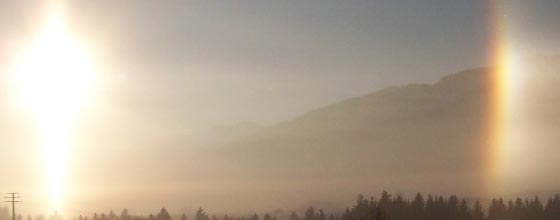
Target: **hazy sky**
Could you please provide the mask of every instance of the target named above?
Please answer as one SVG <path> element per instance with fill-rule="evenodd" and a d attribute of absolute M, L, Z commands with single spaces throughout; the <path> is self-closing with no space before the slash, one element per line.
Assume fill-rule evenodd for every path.
<path fill-rule="evenodd" d="M 158 120 L 176 120 L 202 127 L 250 122 L 264 125 L 294 117 L 303 112 L 353 96 L 364 94 L 384 87 L 406 83 L 432 82 L 444 75 L 487 64 L 489 18 L 488 1 L 443 1 L 439 0 L 419 1 L 322 1 L 135 1 L 133 5 L 122 1 L 72 1 L 68 10 L 74 31 L 87 42 L 94 44 L 104 68 L 110 77 L 120 79 L 126 86 L 118 87 L 134 105 L 147 106 L 142 114 L 158 114 Z M 518 31 L 523 38 L 520 47 L 533 53 L 556 53 L 558 45 L 550 45 L 558 38 L 557 13 L 559 3 L 552 1 L 513 2 L 506 6 L 523 31 Z M 41 7 L 12 1 L 3 3 L 1 17 L 2 34 L 12 37 L 30 33 L 37 22 Z"/>

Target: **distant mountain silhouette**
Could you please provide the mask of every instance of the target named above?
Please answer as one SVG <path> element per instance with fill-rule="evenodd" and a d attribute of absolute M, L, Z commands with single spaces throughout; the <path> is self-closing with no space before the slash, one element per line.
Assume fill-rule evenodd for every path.
<path fill-rule="evenodd" d="M 286 179 L 295 178 L 351 178 L 370 179 L 409 176 L 418 181 L 451 175 L 459 175 L 471 179 L 467 182 L 472 185 L 483 164 L 482 149 L 486 127 L 484 123 L 488 114 L 487 104 L 492 84 L 489 75 L 491 70 L 486 67 L 459 73 L 446 77 L 432 85 L 416 84 L 389 88 L 363 96 L 354 98 L 307 113 L 293 120 L 262 129 L 254 134 L 233 143 L 224 159 L 237 166 L 241 175 L 256 175 L 261 177 Z"/>
<path fill-rule="evenodd" d="M 277 181 L 308 180 L 315 183 L 323 181 L 333 182 L 358 192 L 376 187 L 382 188 L 389 187 L 404 191 L 420 190 L 443 192 L 460 192 L 475 194 L 482 188 L 488 150 L 490 105 L 493 84 L 492 68 L 479 68 L 454 74 L 443 78 L 435 84 L 415 84 L 388 88 L 370 94 L 350 99 L 306 113 L 295 119 L 262 129 L 252 135 L 239 140 L 230 145 L 226 154 L 219 152 L 214 155 L 221 155 L 232 175 L 268 179 Z M 535 68 L 538 73 L 559 61 L 555 57 L 545 60 L 531 61 L 526 68 Z M 551 108 L 542 108 L 553 121 L 557 121 L 559 104 Z M 550 90 L 558 80 L 547 80 Z M 532 75 L 539 79 L 550 78 L 550 75 Z M 523 74 L 534 74 L 532 70 Z M 527 82 L 523 86 L 534 86 Z"/>

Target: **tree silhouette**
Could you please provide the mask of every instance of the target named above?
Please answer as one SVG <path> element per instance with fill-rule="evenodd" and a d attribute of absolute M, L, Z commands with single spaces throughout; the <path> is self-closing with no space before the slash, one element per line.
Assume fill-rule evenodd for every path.
<path fill-rule="evenodd" d="M 120 220 L 130 220 L 130 217 L 128 209 L 127 210 L 126 208 L 122 210 L 120 216 Z"/>
<path fill-rule="evenodd" d="M 272 218 L 270 214 L 268 213 L 267 213 L 263 216 L 263 220 L 272 220 Z"/>
<path fill-rule="evenodd" d="M 167 208 L 162 208 L 160 212 L 157 217 L 158 220 L 172 220 L 171 216 L 170 215 L 166 209 Z"/>
<path fill-rule="evenodd" d="M 300 220 L 299 216 L 294 212 L 293 211 L 290 215 L 289 220 Z"/>
<path fill-rule="evenodd" d="M 209 220 L 209 218 L 207 214 L 206 214 L 202 208 L 199 208 L 196 213 L 195 218 L 195 220 Z"/>

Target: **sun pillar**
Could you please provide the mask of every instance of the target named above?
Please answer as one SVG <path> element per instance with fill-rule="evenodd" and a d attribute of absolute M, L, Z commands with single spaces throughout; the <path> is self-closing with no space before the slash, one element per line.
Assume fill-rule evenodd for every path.
<path fill-rule="evenodd" d="M 489 119 L 487 123 L 488 128 L 486 160 L 486 173 L 487 185 L 486 189 L 487 195 L 495 195 L 503 192 L 504 168 L 505 170 L 508 157 L 509 145 L 508 141 L 511 106 L 512 61 L 512 54 L 507 25 L 507 16 L 505 13 L 504 6 L 501 0 L 491 0 L 489 4 L 491 13 L 490 26 L 491 37 L 490 56 L 490 61 L 492 66 L 490 76 L 491 87 L 490 92 L 490 98 L 488 102 Z"/>
<path fill-rule="evenodd" d="M 63 12 L 61 2 L 57 1 L 49 1 L 47 7 L 47 17 L 41 20 L 46 22 L 33 40 L 24 47 L 16 59 L 13 72 L 13 81 L 15 94 L 25 110 L 29 112 L 35 123 L 39 139 L 40 148 L 44 159 L 45 187 L 47 212 L 63 212 L 66 188 L 66 174 L 68 166 L 67 162 L 73 134 L 83 102 L 88 99 L 92 92 L 94 78 L 93 69 L 89 59 L 86 55 L 69 30 Z"/>

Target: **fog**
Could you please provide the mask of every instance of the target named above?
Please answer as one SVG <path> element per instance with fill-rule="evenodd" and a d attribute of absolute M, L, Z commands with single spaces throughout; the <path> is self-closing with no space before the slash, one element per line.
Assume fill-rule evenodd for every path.
<path fill-rule="evenodd" d="M 249 213 L 257 211 L 300 210 L 309 205 L 340 211 L 353 202 L 357 194 L 378 194 L 382 189 L 410 196 L 417 192 L 461 195 L 472 198 L 488 198 L 482 189 L 486 183 L 484 155 L 489 150 L 483 145 L 491 86 L 488 75 L 493 64 L 490 58 L 492 24 L 486 1 L 453 2 L 431 1 L 309 1 L 305 2 L 217 1 L 136 1 L 132 4 L 110 1 L 65 1 L 70 30 L 89 50 L 98 70 L 94 95 L 83 107 L 72 137 L 66 175 L 65 212 L 73 214 L 127 208 L 138 214 L 154 212 L 165 206 L 176 212 L 192 211 L 201 206 L 218 213 Z M 533 4 L 511 1 L 503 6 L 511 28 L 510 36 L 518 60 L 511 100 L 509 149 L 501 178 L 502 190 L 496 196 L 527 195 L 556 192 L 560 178 L 552 167 L 557 167 L 559 118 L 558 59 L 558 3 L 537 0 Z M 21 107 L 10 89 L 9 67 L 19 47 L 28 44 L 43 19 L 44 4 L 39 2 L 0 1 L 0 84 L 0 177 L 0 190 L 22 192 L 26 201 L 21 208 L 24 213 L 44 212 L 46 193 L 44 189 L 44 156 L 38 148 L 40 138 L 33 120 Z"/>

